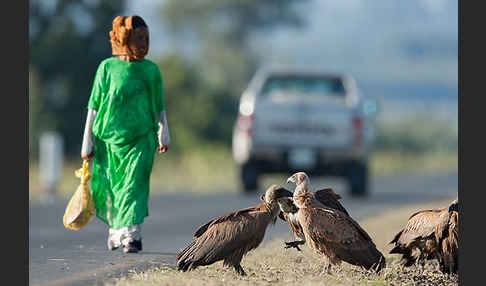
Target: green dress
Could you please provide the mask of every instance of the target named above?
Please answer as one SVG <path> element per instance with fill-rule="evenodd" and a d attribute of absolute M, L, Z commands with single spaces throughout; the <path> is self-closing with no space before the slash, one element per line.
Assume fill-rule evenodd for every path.
<path fill-rule="evenodd" d="M 95 140 L 91 188 L 96 210 L 97 217 L 108 224 L 110 228 L 117 229 L 142 223 L 148 214 L 149 185 L 155 152 L 158 145 L 157 135 L 158 127 L 158 115 L 165 107 L 163 92 L 163 83 L 160 71 L 156 64 L 146 59 L 139 61 L 129 62 L 114 57 L 105 59 L 101 62 L 96 73 L 88 106 L 88 108 L 98 111 L 92 129 Z"/>

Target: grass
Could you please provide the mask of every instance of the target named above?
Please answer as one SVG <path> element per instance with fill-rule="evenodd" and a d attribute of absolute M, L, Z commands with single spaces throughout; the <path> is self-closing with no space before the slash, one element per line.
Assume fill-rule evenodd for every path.
<path fill-rule="evenodd" d="M 234 170 L 235 168 L 232 160 L 230 151 L 223 148 L 214 148 L 214 149 L 202 147 L 203 148 L 188 150 L 181 154 L 170 153 L 170 151 L 164 154 L 156 154 L 151 179 L 151 192 L 176 193 L 182 190 L 185 192 L 208 193 L 231 189 L 235 189 L 237 182 Z M 74 171 L 82 166 L 82 159 L 65 160 L 60 181 L 58 185 L 58 195 L 65 198 L 70 197 L 74 192 L 80 181 L 74 175 Z M 30 161 L 29 164 L 29 196 L 30 200 L 39 200 L 43 195 L 40 185 L 38 163 Z"/>
<path fill-rule="evenodd" d="M 399 174 L 433 173 L 444 172 L 458 171 L 458 152 L 429 152 L 422 154 L 418 154 L 394 151 L 378 151 L 373 153 L 370 162 L 370 168 L 373 175 L 380 176 Z"/>
<path fill-rule="evenodd" d="M 226 148 L 202 148 L 187 151 L 179 155 L 169 152 L 163 155 L 156 155 L 151 180 L 151 192 L 164 193 L 191 192 L 197 193 L 238 192 L 239 185 L 236 167 L 232 160 L 231 151 Z M 377 151 L 371 156 L 370 167 L 372 176 L 383 176 L 400 174 L 431 173 L 457 171 L 458 165 L 458 158 L 457 153 L 436 153 L 430 152 L 423 154 L 406 153 L 395 151 Z M 58 195 L 64 198 L 69 198 L 74 192 L 80 181 L 74 175 L 74 171 L 81 167 L 82 161 L 78 159 L 64 162 L 63 172 L 58 187 Z M 29 198 L 33 201 L 41 199 L 44 195 L 40 187 L 38 165 L 34 162 L 29 162 Z M 263 182 L 267 179 L 275 175 L 263 176 Z"/>
<path fill-rule="evenodd" d="M 332 275 L 320 274 L 323 266 L 321 258 L 306 246 L 302 247 L 302 253 L 292 249 L 283 249 L 283 242 L 291 239 L 290 235 L 266 242 L 243 258 L 242 265 L 249 276 L 243 277 L 237 276 L 231 268 L 223 268 L 221 261 L 209 266 L 201 267 L 193 271 L 184 273 L 176 271 L 172 266 L 157 268 L 149 271 L 128 276 L 115 281 L 114 285 L 118 286 L 133 285 L 172 285 L 176 286 L 191 285 L 287 285 L 291 286 L 320 285 L 458 285 L 458 277 L 445 275 L 438 271 L 437 261 L 427 262 L 423 275 L 418 267 L 411 267 L 403 269 L 398 264 L 399 256 L 387 254 L 391 247 L 388 243 L 393 237 L 404 225 L 410 214 L 421 209 L 440 207 L 448 204 L 453 198 L 432 203 L 404 207 L 383 213 L 377 216 L 361 221 L 361 226 L 370 234 L 378 248 L 385 256 L 387 260 L 387 266 L 378 274 L 366 271 L 346 263 L 332 267 Z M 284 223 L 280 221 L 276 223 Z"/>

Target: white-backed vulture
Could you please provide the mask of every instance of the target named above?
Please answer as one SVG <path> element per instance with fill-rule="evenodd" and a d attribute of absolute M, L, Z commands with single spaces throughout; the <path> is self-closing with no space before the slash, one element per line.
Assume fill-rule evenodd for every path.
<path fill-rule="evenodd" d="M 440 265 L 442 272 L 450 274 L 457 274 L 458 270 L 459 248 L 458 243 L 459 221 L 458 204 L 457 199 L 449 208 L 450 215 L 448 224 L 444 227 L 445 226 L 439 226 L 436 232 L 436 238 L 440 243 L 440 247 L 442 263 Z"/>
<path fill-rule="evenodd" d="M 457 273 L 458 263 L 458 201 L 454 200 L 449 206 L 443 208 L 418 211 L 410 216 L 404 228 L 398 232 L 390 243 L 395 243 L 394 248 L 390 250 L 389 254 L 402 254 L 401 263 L 407 267 L 417 264 L 424 266 L 425 260 L 437 259 L 439 262 L 440 270 L 445 273 Z"/>
<path fill-rule="evenodd" d="M 291 230 L 294 236 L 295 241 L 285 242 L 286 245 L 285 248 L 293 247 L 300 251 L 299 245 L 305 244 L 305 238 L 302 229 L 297 220 L 295 215 L 298 209 L 293 203 L 292 196 L 293 198 L 293 193 L 287 190 L 288 198 L 283 199 L 279 200 L 279 204 L 282 210 L 279 215 L 280 218 L 288 223 Z M 314 199 L 311 201 L 316 201 L 326 207 L 336 209 L 341 211 L 348 215 L 349 215 L 346 209 L 342 205 L 339 201 L 341 198 L 341 196 L 335 193 L 332 188 L 325 188 L 313 192 L 309 192 L 308 195 Z"/>
<path fill-rule="evenodd" d="M 346 213 L 340 210 L 328 207 L 322 204 L 308 191 L 309 179 L 307 175 L 302 171 L 291 176 L 288 181 L 297 184 L 292 199 L 294 204 L 298 209 L 295 215 L 298 222 L 302 229 L 307 245 L 323 257 L 326 262 L 325 270 L 329 272 L 331 265 L 339 265 L 342 261 L 371 270 L 379 272 L 385 265 L 385 258 L 377 248 L 371 238 L 361 226 Z"/>
<path fill-rule="evenodd" d="M 267 227 L 270 223 L 274 224 L 278 215 L 280 210 L 277 200 L 281 197 L 285 196 L 284 190 L 276 185 L 272 185 L 266 191 L 263 203 L 243 209 L 238 210 L 213 219 L 196 230 L 193 236 L 194 240 L 184 249 L 177 255 L 177 269 L 183 271 L 192 270 L 200 266 L 209 265 L 222 260 L 224 266 L 233 267 L 238 274 L 242 275 L 246 275 L 240 263 L 244 255 L 248 252 L 258 247 L 263 240 Z"/>

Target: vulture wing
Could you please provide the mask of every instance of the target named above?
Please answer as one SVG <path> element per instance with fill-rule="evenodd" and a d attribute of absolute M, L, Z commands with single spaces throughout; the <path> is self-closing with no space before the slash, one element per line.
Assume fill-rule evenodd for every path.
<path fill-rule="evenodd" d="M 349 215 L 347 211 L 341 204 L 339 201 L 341 198 L 341 196 L 337 194 L 330 188 L 326 188 L 310 193 L 310 194 L 313 198 L 321 203 L 325 206 L 331 208 L 341 211 L 348 215 Z"/>
<path fill-rule="evenodd" d="M 378 272 L 385 264 L 385 258 L 375 245 L 367 233 L 361 228 L 357 222 L 343 212 L 327 208 L 301 208 L 298 214 L 298 218 L 304 232 L 306 239 L 311 247 L 315 249 L 320 249 L 329 256 L 334 256 L 353 265 L 363 266 L 367 269 L 377 267 Z"/>
<path fill-rule="evenodd" d="M 459 243 L 458 239 L 459 225 L 459 214 L 456 210 L 450 213 L 449 223 L 447 229 L 447 237 L 443 238 L 441 245 L 441 250 L 443 257 L 441 268 L 442 272 L 451 274 L 453 273 L 457 273 L 459 266 L 458 262 L 459 258 Z"/>
<path fill-rule="evenodd" d="M 279 214 L 280 218 L 288 223 L 291 230 L 294 235 L 295 239 L 296 238 L 304 239 L 304 237 L 301 226 L 300 226 L 298 221 L 296 217 L 296 213 L 298 212 L 298 208 L 297 207 L 294 203 L 292 197 L 289 197 L 285 198 L 281 198 L 282 202 L 279 202 L 281 210 Z"/>
<path fill-rule="evenodd" d="M 415 240 L 419 238 L 424 238 L 433 235 L 439 222 L 439 220 L 442 210 L 424 210 L 415 213 L 410 217 L 406 225 L 403 230 L 396 235 L 394 239 L 391 243 L 397 243 L 401 245 L 407 245 Z"/>
<path fill-rule="evenodd" d="M 253 207 L 242 209 L 214 219 L 199 228 L 195 233 L 193 242 L 178 254 L 177 261 L 178 269 L 184 271 L 198 267 L 196 266 L 208 265 L 220 260 L 225 260 L 223 264 L 230 265 L 238 265 L 245 253 L 257 247 L 263 239 L 270 216 L 264 204 Z"/>
<path fill-rule="evenodd" d="M 284 188 L 281 188 L 285 190 L 283 192 L 287 193 L 286 204 L 289 206 L 291 206 L 291 212 L 297 212 L 298 209 L 297 208 L 294 204 L 292 199 L 293 193 Z M 285 221 L 289 222 L 288 217 L 285 213 L 281 211 L 278 216 L 279 216 L 279 218 Z"/>
<path fill-rule="evenodd" d="M 439 226 L 440 222 L 444 220 L 444 216 L 448 214 L 442 209 L 430 209 L 416 212 L 410 216 L 404 228 L 398 232 L 390 243 L 395 244 L 395 246 L 388 252 L 391 254 L 402 254 L 402 258 L 401 261 L 404 266 L 410 266 L 416 263 L 417 259 L 429 259 L 435 256 L 437 249 L 438 241 L 434 235 L 437 236 L 439 232 L 442 233 L 439 229 L 443 229 L 446 225 Z"/>
<path fill-rule="evenodd" d="M 222 216 L 217 217 L 213 219 L 207 223 L 201 226 L 197 229 L 193 235 L 194 239 L 199 237 L 207 231 L 210 226 L 219 223 L 236 218 L 241 215 L 247 213 L 254 211 L 258 211 L 262 208 L 259 204 L 258 206 L 254 206 L 238 210 L 227 214 Z"/>
<path fill-rule="evenodd" d="M 304 235 L 301 227 L 297 218 L 296 214 L 289 213 L 285 213 L 281 212 L 288 224 L 295 238 L 297 238 L 304 239 Z"/>

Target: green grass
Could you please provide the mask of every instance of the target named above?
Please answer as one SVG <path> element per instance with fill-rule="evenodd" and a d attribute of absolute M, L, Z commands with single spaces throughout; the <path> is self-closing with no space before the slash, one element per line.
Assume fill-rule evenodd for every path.
<path fill-rule="evenodd" d="M 383 176 L 400 174 L 402 175 L 407 174 L 449 172 L 456 171 L 458 170 L 458 152 L 429 152 L 422 154 L 409 153 L 396 151 L 378 151 L 373 153 L 370 162 L 370 169 L 373 175 L 379 176 Z"/>
<path fill-rule="evenodd" d="M 151 179 L 151 192 L 176 193 L 182 191 L 186 192 L 205 193 L 234 191 L 236 194 L 238 183 L 236 176 L 235 167 L 231 157 L 230 150 L 220 147 L 202 147 L 198 149 L 191 149 L 179 154 L 169 151 L 164 154 L 156 154 Z M 73 159 L 64 162 L 63 173 L 57 188 L 59 196 L 67 198 L 73 194 L 80 182 L 74 175 L 74 171 L 81 168 L 82 160 Z M 40 200 L 43 196 L 43 192 L 40 187 L 39 174 L 39 165 L 35 162 L 29 161 L 29 196 L 30 200 Z"/>
<path fill-rule="evenodd" d="M 171 265 L 132 275 L 120 279 L 113 284 L 117 286 L 134 285 L 172 285 L 176 286 L 191 285 L 287 285 L 291 286 L 320 285 L 458 285 L 458 277 L 445 275 L 438 271 L 438 265 L 436 261 L 430 261 L 426 265 L 424 274 L 416 267 L 403 268 L 398 264 L 399 256 L 387 254 L 392 246 L 387 244 L 404 225 L 410 214 L 421 209 L 440 207 L 448 204 L 453 197 L 432 203 L 412 205 L 385 212 L 374 217 L 359 222 L 372 238 L 380 251 L 385 255 L 387 266 L 378 274 L 369 272 L 343 262 L 340 266 L 332 266 L 332 275 L 322 274 L 323 262 L 321 258 L 307 246 L 302 247 L 302 253 L 292 249 L 283 249 L 283 242 L 291 239 L 290 233 L 281 237 L 264 243 L 244 257 L 241 264 L 249 276 L 243 277 L 237 276 L 231 268 L 224 268 L 221 261 L 209 266 L 201 267 L 193 271 L 183 273 L 177 271 Z M 277 223 L 284 223 L 279 220 Z"/>

